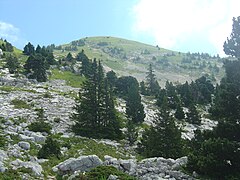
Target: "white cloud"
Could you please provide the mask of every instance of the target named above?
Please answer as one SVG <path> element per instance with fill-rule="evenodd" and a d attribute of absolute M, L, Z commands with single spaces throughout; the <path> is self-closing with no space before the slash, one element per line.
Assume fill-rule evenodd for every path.
<path fill-rule="evenodd" d="M 19 39 L 19 29 L 15 27 L 11 24 L 4 22 L 0 21 L 0 37 L 4 39 L 6 39 L 11 42 L 17 42 Z"/>
<path fill-rule="evenodd" d="M 206 44 L 206 48 L 212 45 L 216 52 L 222 54 L 222 46 L 225 39 L 230 35 L 231 31 L 232 18 L 240 15 L 239 10 L 240 4 L 240 0 L 181 0 L 183 1 L 175 0 L 141 0 L 134 6 L 133 10 L 135 17 L 135 22 L 133 28 L 135 33 L 142 35 L 150 35 L 155 39 L 155 43 L 159 44 L 161 47 L 181 49 L 181 43 L 187 42 L 188 38 L 196 36 L 206 36 Z M 198 46 L 197 41 L 196 44 L 189 44 L 189 46 Z M 207 48 L 205 52 L 208 52 Z"/>

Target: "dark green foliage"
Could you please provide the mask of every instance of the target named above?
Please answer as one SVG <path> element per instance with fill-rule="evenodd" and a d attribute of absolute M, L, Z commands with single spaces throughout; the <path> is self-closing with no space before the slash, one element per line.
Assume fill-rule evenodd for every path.
<path fill-rule="evenodd" d="M 24 48 L 23 54 L 24 52 L 25 55 L 29 55 L 29 56 L 34 54 L 35 53 L 35 49 L 33 45 L 29 42 Z"/>
<path fill-rule="evenodd" d="M 121 138 L 120 124 L 119 123 L 114 106 L 114 103 L 111 89 L 109 88 L 109 84 L 107 80 L 104 76 L 103 69 L 101 63 L 97 64 L 96 58 L 91 65 L 91 72 L 92 72 L 84 83 L 81 91 L 77 100 L 75 108 L 76 112 L 72 115 L 72 119 L 76 122 L 72 129 L 74 133 L 84 136 L 96 138 L 102 138 L 117 139 Z"/>
<path fill-rule="evenodd" d="M 211 103 L 212 99 L 212 95 L 214 92 L 214 87 L 209 79 L 208 79 L 204 76 L 203 76 L 201 77 L 190 84 L 189 85 L 187 81 L 185 84 L 179 85 L 176 87 L 177 91 L 180 95 L 182 101 L 187 108 L 191 103 L 204 104 L 202 105 L 206 104 Z"/>
<path fill-rule="evenodd" d="M 143 95 L 147 95 L 147 90 L 145 84 L 144 80 L 143 82 L 142 80 L 140 83 L 140 93 Z"/>
<path fill-rule="evenodd" d="M 200 125 L 201 124 L 201 120 L 199 116 L 196 108 L 195 105 L 191 104 L 189 107 L 189 112 L 187 114 L 187 121 L 192 124 Z"/>
<path fill-rule="evenodd" d="M 44 116 L 44 111 L 42 108 L 36 110 L 37 112 L 37 116 L 38 116 L 37 120 L 29 125 L 28 127 L 30 131 L 39 132 L 45 132 L 49 134 L 51 133 L 51 130 L 52 128 L 50 124 L 45 122 L 46 118 Z"/>
<path fill-rule="evenodd" d="M 46 61 L 45 57 L 40 54 L 35 54 L 37 55 L 31 55 L 27 60 L 25 66 L 24 64 L 24 68 L 29 75 L 28 76 L 29 78 L 34 79 L 35 79 L 40 82 L 45 82 L 47 80 L 46 69 L 47 64 Z"/>
<path fill-rule="evenodd" d="M 9 70 L 10 73 L 13 74 L 17 73 L 20 67 L 20 62 L 19 64 L 18 58 L 12 55 L 8 56 L 6 58 L 6 66 Z"/>
<path fill-rule="evenodd" d="M 240 145 L 234 141 L 230 141 L 227 139 L 215 138 L 211 138 L 204 141 L 200 144 L 200 148 L 193 151 L 193 153 L 188 156 L 189 161 L 187 167 L 192 171 L 196 171 L 200 174 L 214 179 L 228 179 L 232 177 L 239 178 L 240 176 L 239 170 L 240 168 L 240 150 L 239 152 Z"/>
<path fill-rule="evenodd" d="M 225 118 L 230 119 L 235 122 L 239 121 L 240 119 L 240 71 L 239 73 L 240 65 L 240 61 L 238 60 L 236 61 L 226 61 L 224 64 L 226 71 L 226 77 L 221 80 L 221 84 L 216 88 L 216 95 L 215 97 L 213 106 L 211 110 L 213 116 L 217 117 L 218 118 Z"/>
<path fill-rule="evenodd" d="M 83 75 L 87 77 L 87 78 L 90 77 L 91 73 L 92 75 L 91 68 L 91 64 L 92 64 L 88 57 L 85 55 L 84 50 L 83 50 L 79 53 L 78 54 L 76 58 L 76 60 L 81 62 L 82 63 L 81 70 L 80 68 L 81 75 Z"/>
<path fill-rule="evenodd" d="M 224 63 L 226 74 L 224 78 L 222 79 L 220 85 L 216 89 L 216 94 L 211 111 L 213 116 L 219 119 L 219 123 L 211 132 L 207 131 L 202 133 L 198 132 L 192 142 L 192 152 L 188 158 L 188 170 L 195 171 L 200 174 L 212 179 L 239 179 L 240 175 L 239 171 L 240 167 L 240 126 L 239 122 L 240 112 L 240 102 L 239 98 L 240 90 L 240 75 L 239 71 L 240 65 L 240 60 L 236 61 L 227 61 Z M 226 40 L 228 41 L 224 43 L 224 50 L 226 54 L 234 56 L 239 59 L 239 41 L 240 35 L 239 16 L 238 19 L 233 18 L 233 28 L 231 38 Z"/>
<path fill-rule="evenodd" d="M 135 124 L 130 120 L 128 120 L 127 126 L 126 139 L 128 140 L 129 144 L 130 145 L 134 145 L 134 142 L 136 142 L 138 136 L 138 132 Z"/>
<path fill-rule="evenodd" d="M 202 76 L 193 83 L 192 81 L 191 86 L 190 84 L 192 90 L 193 98 L 196 103 L 201 104 L 211 103 L 211 96 L 214 92 L 214 87 L 209 79 L 208 79 L 204 76 Z"/>
<path fill-rule="evenodd" d="M 116 86 L 117 79 L 118 79 L 115 72 L 111 70 L 112 71 L 110 71 L 106 73 L 106 77 L 109 83 L 111 89 L 112 89 L 113 91 Z"/>
<path fill-rule="evenodd" d="M 159 111 L 157 119 L 155 119 L 155 126 L 153 126 L 149 129 L 144 132 L 141 141 L 142 142 L 138 144 L 138 152 L 145 157 L 155 157 L 176 158 L 181 157 L 183 154 L 183 142 L 181 138 L 181 132 L 177 127 L 173 119 L 169 114 L 167 106 L 167 101 L 166 96 L 160 110 Z"/>
<path fill-rule="evenodd" d="M 116 88 L 117 92 L 120 97 L 127 98 L 127 96 L 130 86 L 138 87 L 139 85 L 139 84 L 136 78 L 135 78 L 131 76 L 123 76 L 119 78 L 118 79 L 116 83 Z"/>
<path fill-rule="evenodd" d="M 129 119 L 130 120 L 134 123 L 139 123 L 143 122 L 145 117 L 144 108 L 141 102 L 141 97 L 139 93 L 139 90 L 138 85 L 134 84 L 131 84 L 128 90 L 126 101 L 126 114 Z"/>
<path fill-rule="evenodd" d="M 160 87 L 155 77 L 154 71 L 152 67 L 152 64 L 150 64 L 149 67 L 146 78 L 146 83 L 147 91 L 149 95 L 157 95 L 160 88 Z"/>
<path fill-rule="evenodd" d="M 34 122 L 29 125 L 28 128 L 30 131 L 39 132 L 45 132 L 49 134 L 51 133 L 51 130 L 52 128 L 50 124 L 42 121 L 37 122 L 39 121 L 35 122 Z"/>
<path fill-rule="evenodd" d="M 14 50 L 14 49 L 11 43 L 6 40 L 4 40 L 4 43 L 0 44 L 0 49 L 2 49 L 2 51 L 11 52 L 15 51 Z"/>
<path fill-rule="evenodd" d="M 60 146 L 58 142 L 55 140 L 51 138 L 53 137 L 47 137 L 47 138 L 44 145 L 42 147 L 39 151 L 38 154 L 38 158 L 42 158 L 46 159 L 54 156 L 58 158 L 61 156 Z"/>
<path fill-rule="evenodd" d="M 183 110 L 183 107 L 179 104 L 178 103 L 176 110 L 175 115 L 174 113 L 176 119 L 177 118 L 179 120 L 181 120 L 185 118 L 185 114 Z"/>
<path fill-rule="evenodd" d="M 191 90 L 191 88 L 188 83 L 187 81 L 183 84 L 178 86 L 177 88 L 177 92 L 180 94 L 182 102 L 183 102 L 184 106 L 188 107 L 192 102 L 193 104 L 193 98 Z"/>
<path fill-rule="evenodd" d="M 4 147 L 6 143 L 6 140 L 4 136 L 2 135 L 0 135 L 0 147 Z"/>
<path fill-rule="evenodd" d="M 107 178 L 111 175 L 115 175 L 119 177 L 117 178 L 120 180 L 133 180 L 137 179 L 133 177 L 116 169 L 115 167 L 111 166 L 99 166 L 95 168 L 94 168 L 89 172 L 87 172 L 85 176 L 87 180 L 98 180 L 109 179 Z"/>
<path fill-rule="evenodd" d="M 236 18 L 234 16 L 233 20 L 232 31 L 229 39 L 228 37 L 226 42 L 225 40 L 223 47 L 225 49 L 223 49 L 226 55 L 230 55 L 239 59 L 240 59 L 240 16 Z"/>
<path fill-rule="evenodd" d="M 66 57 L 65 60 L 69 62 L 72 62 L 74 59 L 71 53 L 69 52 Z"/>

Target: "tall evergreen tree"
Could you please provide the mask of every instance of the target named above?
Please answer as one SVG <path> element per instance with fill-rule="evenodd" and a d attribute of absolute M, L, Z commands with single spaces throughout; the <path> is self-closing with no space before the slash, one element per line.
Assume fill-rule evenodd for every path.
<path fill-rule="evenodd" d="M 35 53 L 35 49 L 33 45 L 29 42 L 24 48 L 23 54 L 24 53 L 26 55 L 33 55 Z"/>
<path fill-rule="evenodd" d="M 72 119 L 76 122 L 72 129 L 77 134 L 88 137 L 98 138 L 102 138 L 117 139 L 121 138 L 121 134 L 120 125 L 116 113 L 114 106 L 114 103 L 111 90 L 110 91 L 109 85 L 107 79 L 104 78 L 104 74 L 103 69 L 101 63 L 97 63 L 96 58 L 91 65 L 91 73 L 83 84 L 82 90 L 79 94 L 79 99 L 77 99 L 75 108 L 75 113 L 72 114 Z"/>
<path fill-rule="evenodd" d="M 226 61 L 224 65 L 225 67 L 226 75 L 221 81 L 220 85 L 216 89 L 216 96 L 214 100 L 212 111 L 212 115 L 219 120 L 218 125 L 214 128 L 212 132 L 206 131 L 202 133 L 202 139 L 197 146 L 193 146 L 192 151 L 188 158 L 188 167 L 191 171 L 195 171 L 200 174 L 212 179 L 239 179 L 240 177 L 239 168 L 240 170 L 240 139 L 239 141 L 240 135 L 240 109 L 240 100 L 239 96 L 240 92 L 240 75 L 239 70 L 240 66 L 239 53 L 240 26 L 239 24 L 240 20 L 239 16 L 237 21 L 234 17 L 233 24 L 233 28 L 231 38 L 227 40 L 224 44 L 224 50 L 227 55 L 235 56 L 239 60 L 235 61 Z"/>
<path fill-rule="evenodd" d="M 156 79 L 153 68 L 152 69 L 152 64 L 150 64 L 148 70 L 147 74 L 146 79 L 147 88 L 149 95 L 157 95 L 158 91 L 159 91 L 160 87 Z"/>
<path fill-rule="evenodd" d="M 40 54 L 35 54 L 37 55 L 31 55 L 27 60 L 24 66 L 24 68 L 29 75 L 29 78 L 35 79 L 40 82 L 43 82 L 47 80 L 46 67 L 46 61 L 44 57 Z"/>
<path fill-rule="evenodd" d="M 194 104 L 191 104 L 189 107 L 189 112 L 187 114 L 187 121 L 192 124 L 200 125 L 201 124 L 201 120 L 197 111 L 196 106 L 195 108 Z"/>
<path fill-rule="evenodd" d="M 223 49 L 226 55 L 230 55 L 239 59 L 240 61 L 240 32 L 239 34 L 240 30 L 240 16 L 236 18 L 235 17 L 233 18 L 232 31 L 229 39 L 228 37 L 226 42 L 225 40 L 223 47 L 225 49 Z"/>
<path fill-rule="evenodd" d="M 143 134 L 141 141 L 138 146 L 138 152 L 145 157 L 155 157 L 176 158 L 182 156 L 182 145 L 181 132 L 177 127 L 173 119 L 169 114 L 167 102 L 167 97 L 165 97 L 162 105 L 159 111 L 157 118 L 155 120 L 155 126 L 151 126 L 150 129 L 146 130 Z"/>
<path fill-rule="evenodd" d="M 80 69 L 81 75 L 84 75 L 85 77 L 89 77 L 91 73 L 91 62 L 90 60 L 86 55 L 83 49 L 80 53 L 79 52 L 76 58 L 76 60 L 81 62 L 82 64 L 81 68 Z"/>
<path fill-rule="evenodd" d="M 141 97 L 139 93 L 139 87 L 133 84 L 129 86 L 126 102 L 126 114 L 129 119 L 134 123 L 139 123 L 143 122 L 145 117 L 144 108 L 141 102 Z"/>
<path fill-rule="evenodd" d="M 9 70 L 9 71 L 12 75 L 14 72 L 14 74 L 18 72 L 18 70 L 20 67 L 20 61 L 19 63 L 18 58 L 12 55 L 11 55 L 7 57 L 6 60 L 6 66 Z"/>

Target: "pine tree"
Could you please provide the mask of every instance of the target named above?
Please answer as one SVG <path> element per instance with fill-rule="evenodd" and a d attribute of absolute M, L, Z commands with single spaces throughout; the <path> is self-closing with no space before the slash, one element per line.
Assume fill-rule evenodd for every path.
<path fill-rule="evenodd" d="M 147 95 L 147 90 L 145 84 L 144 80 L 143 82 L 142 80 L 140 83 L 140 91 L 142 95 Z"/>
<path fill-rule="evenodd" d="M 236 18 L 235 17 L 233 18 L 232 31 L 229 39 L 228 37 L 226 42 L 225 40 L 223 47 L 225 49 L 223 49 L 226 55 L 230 55 L 239 59 L 240 61 L 240 16 Z"/>
<path fill-rule="evenodd" d="M 201 124 L 201 120 L 198 114 L 196 107 L 192 104 L 189 106 L 189 112 L 187 114 L 187 121 L 192 124 L 200 125 Z"/>
<path fill-rule="evenodd" d="M 173 119 L 169 114 L 167 102 L 167 98 L 165 97 L 162 105 L 159 111 L 157 118 L 155 120 L 155 126 L 150 127 L 150 129 L 146 130 L 143 134 L 141 141 L 138 145 L 138 152 L 145 157 L 155 157 L 176 158 L 182 156 L 182 145 L 181 132 L 177 127 Z"/>
<path fill-rule="evenodd" d="M 160 88 L 160 87 L 155 77 L 154 70 L 152 68 L 152 64 L 150 64 L 148 70 L 146 78 L 147 90 L 150 96 L 151 95 L 156 95 L 158 92 Z"/>
<path fill-rule="evenodd" d="M 117 139 L 121 138 L 121 134 L 120 125 L 116 113 L 114 106 L 114 103 L 111 90 L 110 90 L 108 82 L 106 78 L 104 78 L 104 74 L 103 69 L 101 63 L 97 63 L 96 58 L 91 65 L 91 72 L 92 72 L 83 84 L 82 90 L 79 94 L 79 99 L 76 100 L 75 113 L 72 114 L 72 119 L 76 122 L 72 129 L 75 133 L 83 136 L 97 138 L 102 138 Z"/>
<path fill-rule="evenodd" d="M 141 97 L 139 93 L 139 87 L 133 84 L 129 86 L 126 102 L 126 114 L 129 119 L 134 123 L 139 123 L 143 122 L 145 117 L 144 108 L 141 102 Z"/>
<path fill-rule="evenodd" d="M 177 105 L 177 106 L 175 114 L 175 118 L 178 118 L 176 119 L 181 120 L 185 118 L 185 114 L 183 110 L 183 108 L 180 103 Z"/>
<path fill-rule="evenodd" d="M 33 45 L 29 42 L 24 48 L 23 54 L 24 53 L 26 55 L 33 55 L 35 53 L 35 49 Z"/>
<path fill-rule="evenodd" d="M 19 68 L 20 68 L 20 62 L 19 62 L 17 57 L 11 55 L 7 57 L 6 60 L 6 66 L 9 70 L 10 73 L 13 74 L 17 73 Z"/>
<path fill-rule="evenodd" d="M 135 145 L 133 144 L 137 141 L 138 133 L 136 126 L 136 124 L 135 124 L 130 120 L 128 120 L 127 127 L 126 137 L 128 141 L 130 146 Z"/>
<path fill-rule="evenodd" d="M 44 57 L 40 54 L 35 54 L 37 55 L 31 55 L 27 60 L 24 66 L 24 68 L 26 71 L 26 73 L 30 73 L 29 76 L 29 78 L 31 78 L 35 79 L 40 82 L 43 82 L 47 80 L 46 67 L 46 61 Z"/>
<path fill-rule="evenodd" d="M 84 75 L 85 77 L 89 77 L 91 73 L 91 62 L 87 56 L 85 54 L 83 49 L 80 53 L 79 52 L 76 58 L 76 60 L 81 62 L 82 64 L 81 68 L 80 69 L 81 75 Z"/>

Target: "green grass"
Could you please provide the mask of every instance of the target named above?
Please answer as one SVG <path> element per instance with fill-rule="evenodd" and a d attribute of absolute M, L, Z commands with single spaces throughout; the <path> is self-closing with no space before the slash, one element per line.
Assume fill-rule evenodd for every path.
<path fill-rule="evenodd" d="M 34 90 L 27 89 L 11 86 L 0 86 L 0 90 L 2 91 L 9 92 L 7 93 L 14 91 L 23 91 L 31 93 L 36 93 L 36 91 Z"/>
<path fill-rule="evenodd" d="M 14 108 L 19 109 L 29 109 L 32 107 L 24 101 L 19 99 L 13 99 L 11 102 L 12 105 L 14 105 Z"/>
<path fill-rule="evenodd" d="M 52 75 L 50 76 L 50 80 L 57 79 L 65 80 L 67 85 L 74 87 L 79 88 L 81 87 L 83 82 L 85 78 L 79 75 L 77 75 L 69 71 L 60 71 L 56 69 L 53 69 L 52 71 Z"/>

